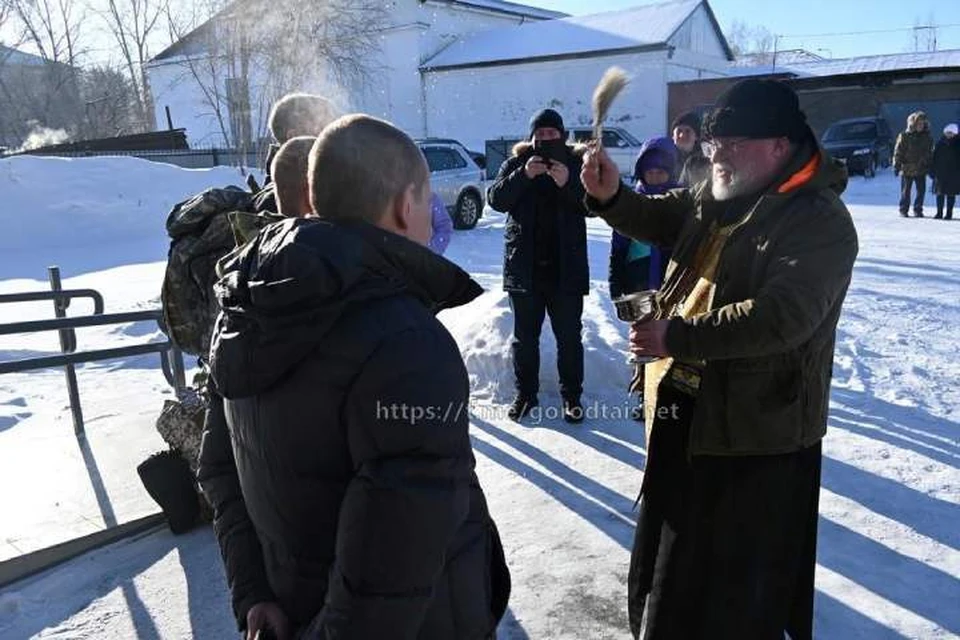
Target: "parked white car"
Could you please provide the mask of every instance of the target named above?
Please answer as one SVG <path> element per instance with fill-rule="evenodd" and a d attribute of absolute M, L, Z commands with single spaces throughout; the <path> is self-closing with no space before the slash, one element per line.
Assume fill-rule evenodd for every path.
<path fill-rule="evenodd" d="M 615 127 L 604 127 L 602 135 L 602 143 L 606 151 L 618 167 L 622 176 L 632 177 L 636 160 L 639 154 L 642 143 L 624 129 Z M 593 131 L 591 127 L 569 127 L 569 141 L 574 142 L 582 142 L 592 139 Z"/>
<path fill-rule="evenodd" d="M 473 229 L 481 217 L 484 205 L 486 187 L 484 170 L 477 164 L 477 159 L 458 141 L 450 139 L 427 138 L 415 140 L 426 158 L 431 175 L 431 188 L 439 195 L 451 216 L 455 229 Z"/>

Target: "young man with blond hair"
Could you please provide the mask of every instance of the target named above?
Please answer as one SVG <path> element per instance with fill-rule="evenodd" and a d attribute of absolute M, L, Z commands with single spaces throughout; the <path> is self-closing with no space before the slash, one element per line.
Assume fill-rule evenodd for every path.
<path fill-rule="evenodd" d="M 223 398 L 224 420 L 209 420 L 201 454 L 200 482 L 215 511 L 215 523 L 238 623 L 249 638 L 267 628 L 279 639 L 378 638 L 487 640 L 506 608 L 510 580 L 499 539 L 476 474 L 468 430 L 469 379 L 457 344 L 434 314 L 470 302 L 483 291 L 465 271 L 426 248 L 431 236 L 429 171 L 420 150 L 408 136 L 385 121 L 358 114 L 341 118 L 325 128 L 311 148 L 308 166 L 312 215 L 269 225 L 225 266 L 220 295 L 223 309 L 211 349 L 212 375 Z"/>
<path fill-rule="evenodd" d="M 271 172 L 275 185 L 277 213 L 290 217 L 302 217 L 308 215 L 311 211 L 310 196 L 307 171 L 310 152 L 317 136 L 299 136 L 286 141 L 278 150 L 271 163 Z"/>

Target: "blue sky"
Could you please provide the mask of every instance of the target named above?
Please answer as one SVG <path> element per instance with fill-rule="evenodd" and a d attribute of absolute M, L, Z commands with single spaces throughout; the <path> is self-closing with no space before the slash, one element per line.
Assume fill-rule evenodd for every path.
<path fill-rule="evenodd" d="M 828 57 L 844 57 L 913 51 L 913 27 L 918 24 L 943 24 L 937 31 L 937 49 L 960 48 L 960 0 L 711 0 L 710 4 L 724 30 L 736 19 L 752 26 L 762 26 L 781 36 L 778 44 L 781 49 L 804 48 Z M 628 8 L 663 0 L 516 0 L 528 4 L 577 15 Z M 837 34 L 863 31 L 882 32 L 853 35 L 809 37 L 813 34 Z"/>

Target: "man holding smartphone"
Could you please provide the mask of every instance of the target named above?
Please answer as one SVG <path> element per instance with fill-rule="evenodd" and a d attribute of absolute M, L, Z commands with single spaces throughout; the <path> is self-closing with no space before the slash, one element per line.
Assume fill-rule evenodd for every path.
<path fill-rule="evenodd" d="M 563 401 L 563 417 L 568 422 L 580 422 L 583 418 L 581 399 L 583 379 L 582 315 L 584 298 L 589 288 L 585 219 L 587 212 L 583 203 L 584 190 L 579 177 L 581 166 L 580 153 L 566 143 L 566 132 L 561 115 L 552 109 L 543 109 L 531 119 L 529 140 L 516 144 L 512 156 L 501 167 L 495 183 L 490 187 L 487 198 L 492 208 L 508 214 L 505 231 L 504 288 L 509 294 L 514 317 L 514 337 L 511 345 L 517 394 L 509 410 L 509 416 L 517 421 L 538 405 L 540 353 L 539 340 L 544 318 L 548 314 L 557 344 L 560 391 Z"/>

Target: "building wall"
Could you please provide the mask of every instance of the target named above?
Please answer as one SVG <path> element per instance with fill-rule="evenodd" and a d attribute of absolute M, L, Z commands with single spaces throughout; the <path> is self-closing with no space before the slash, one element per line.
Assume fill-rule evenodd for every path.
<path fill-rule="evenodd" d="M 547 106 L 557 109 L 570 125 L 588 125 L 592 123 L 591 98 L 594 88 L 606 69 L 614 65 L 622 67 L 631 77 L 631 82 L 613 105 L 608 121 L 611 125 L 622 127 L 641 139 L 665 134 L 667 126 L 667 82 L 716 75 L 726 68 L 725 58 L 677 49 L 586 58 L 531 62 L 466 69 L 429 71 L 425 75 L 427 102 L 427 135 L 457 138 L 472 148 L 483 149 L 485 139 L 526 137 L 529 118 L 536 111 Z"/>
<path fill-rule="evenodd" d="M 833 121 L 845 118 L 882 115 L 894 133 L 905 128 L 907 114 L 917 110 L 923 110 L 927 112 L 931 122 L 931 130 L 935 139 L 946 124 L 960 120 L 960 72 L 922 80 L 906 80 L 880 86 L 843 86 L 812 89 L 805 87 L 806 81 L 794 82 L 799 94 L 801 106 L 807 115 L 807 119 L 819 137 Z"/>
<path fill-rule="evenodd" d="M 785 81 L 797 90 L 801 105 L 814 132 L 819 138 L 830 124 L 840 119 L 881 115 L 886 118 L 891 130 L 895 132 L 904 128 L 906 115 L 918 109 L 926 110 L 931 119 L 931 127 L 936 136 L 946 123 L 960 121 L 960 72 L 932 74 L 922 77 L 896 79 L 893 75 L 872 75 L 861 78 L 836 78 L 826 77 Z M 723 78 L 715 80 L 696 82 L 678 82 L 669 86 L 669 117 L 673 118 L 689 109 L 702 110 L 708 108 L 724 90 L 737 82 L 741 78 Z"/>
<path fill-rule="evenodd" d="M 700 5 L 684 23 L 670 41 L 673 46 L 689 52 L 717 58 L 724 58 L 726 53 L 710 19 L 708 12 L 704 5 Z"/>
<path fill-rule="evenodd" d="M 429 71 L 425 74 L 428 136 L 457 138 L 471 148 L 483 149 L 485 140 L 501 137 L 522 138 L 528 135 L 528 123 L 533 112 L 549 106 L 560 112 L 568 126 L 592 124 L 591 99 L 594 88 L 606 69 L 613 65 L 621 66 L 633 79 L 613 105 L 607 121 L 612 126 L 622 127 L 641 138 L 661 134 L 666 105 L 665 67 L 667 50 L 642 53 L 586 58 L 531 62 L 466 69 Z"/>
<path fill-rule="evenodd" d="M 370 85 L 356 90 L 339 86 L 322 71 L 312 78 L 304 78 L 301 90 L 318 92 L 331 98 L 343 112 L 362 111 L 387 119 L 414 135 L 423 135 L 425 128 L 422 101 L 423 92 L 419 64 L 458 36 L 478 31 L 521 23 L 522 17 L 447 5 L 441 2 L 412 0 L 396 0 L 390 9 L 392 25 L 383 35 L 381 52 L 371 63 L 377 70 Z M 149 81 L 154 92 L 158 127 L 166 127 L 165 107 L 170 106 L 175 127 L 185 127 L 191 145 L 227 145 L 217 119 L 184 58 L 150 64 L 148 71 Z M 250 100 L 253 132 L 265 132 L 265 120 L 274 96 L 269 94 L 269 82 L 255 69 L 250 75 Z M 200 61 L 192 66 L 199 71 L 205 85 L 211 86 L 213 75 L 207 62 Z M 225 92 L 224 81 L 227 75 L 221 70 L 216 73 L 220 92 Z M 224 114 L 225 121 L 229 125 L 229 114 Z"/>

